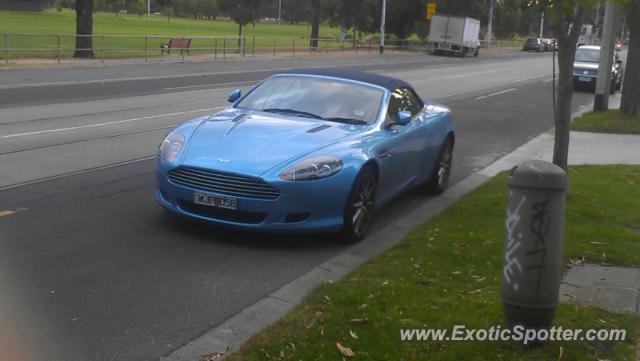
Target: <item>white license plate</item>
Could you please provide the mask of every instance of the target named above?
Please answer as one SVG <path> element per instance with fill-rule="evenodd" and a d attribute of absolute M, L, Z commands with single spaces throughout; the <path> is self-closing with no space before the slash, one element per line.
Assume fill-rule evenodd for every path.
<path fill-rule="evenodd" d="M 197 204 L 219 208 L 229 209 L 234 210 L 236 209 L 236 198 L 227 197 L 211 194 L 199 192 L 194 192 L 193 197 L 193 201 Z"/>
<path fill-rule="evenodd" d="M 437 46 L 441 49 L 445 49 L 447 50 L 451 49 L 451 44 L 447 43 L 439 43 L 439 46 Z"/>
<path fill-rule="evenodd" d="M 589 77 L 578 77 L 578 80 L 581 81 L 586 82 L 590 82 L 591 80 L 591 78 Z"/>

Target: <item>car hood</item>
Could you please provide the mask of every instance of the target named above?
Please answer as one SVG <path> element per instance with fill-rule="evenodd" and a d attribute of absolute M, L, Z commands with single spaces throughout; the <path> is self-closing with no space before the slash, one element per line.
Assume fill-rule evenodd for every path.
<path fill-rule="evenodd" d="M 573 64 L 574 69 L 582 69 L 597 70 L 599 65 L 598 63 L 586 62 L 574 62 L 574 66 Z"/>
<path fill-rule="evenodd" d="M 211 169 L 254 176 L 259 176 L 277 165 L 308 152 L 324 147 L 352 134 L 360 132 L 366 127 L 349 125 L 312 119 L 258 112 L 229 110 L 203 120 L 188 140 L 182 160 L 182 165 L 187 166 Z"/>

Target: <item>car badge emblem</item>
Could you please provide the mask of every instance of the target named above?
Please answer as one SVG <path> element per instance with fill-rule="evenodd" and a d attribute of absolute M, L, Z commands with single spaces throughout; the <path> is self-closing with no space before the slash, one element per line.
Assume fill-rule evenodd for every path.
<path fill-rule="evenodd" d="M 217 159 L 219 162 L 224 163 L 231 163 L 231 160 L 223 159 Z"/>
<path fill-rule="evenodd" d="M 582 73 L 586 75 L 588 74 L 588 71 L 586 70 Z"/>

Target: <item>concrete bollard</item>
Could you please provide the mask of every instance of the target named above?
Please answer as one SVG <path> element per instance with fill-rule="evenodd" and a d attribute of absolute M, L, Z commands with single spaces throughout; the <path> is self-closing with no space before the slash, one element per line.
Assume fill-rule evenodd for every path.
<path fill-rule="evenodd" d="M 559 302 L 559 290 L 562 268 L 561 263 L 567 180 L 564 170 L 553 164 L 538 160 L 522 162 L 511 170 L 508 181 L 508 204 L 506 213 L 502 285 L 501 295 L 505 320 L 508 327 L 519 325 L 537 329 L 550 327 L 554 318 L 555 309 Z"/>

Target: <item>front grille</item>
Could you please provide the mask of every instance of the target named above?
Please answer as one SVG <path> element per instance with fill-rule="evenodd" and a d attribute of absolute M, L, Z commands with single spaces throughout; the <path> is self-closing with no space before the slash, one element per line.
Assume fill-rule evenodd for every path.
<path fill-rule="evenodd" d="M 175 184 L 187 186 L 206 191 L 233 196 L 261 199 L 273 199 L 278 198 L 280 194 L 279 190 L 259 178 L 250 177 L 194 168 L 182 167 L 173 170 L 169 172 L 169 179 Z"/>
<path fill-rule="evenodd" d="M 265 219 L 267 214 L 259 212 L 252 212 L 233 210 L 219 208 L 196 204 L 188 201 L 180 201 L 180 207 L 186 211 L 201 216 L 221 220 L 247 224 L 257 224 L 262 223 Z"/>

